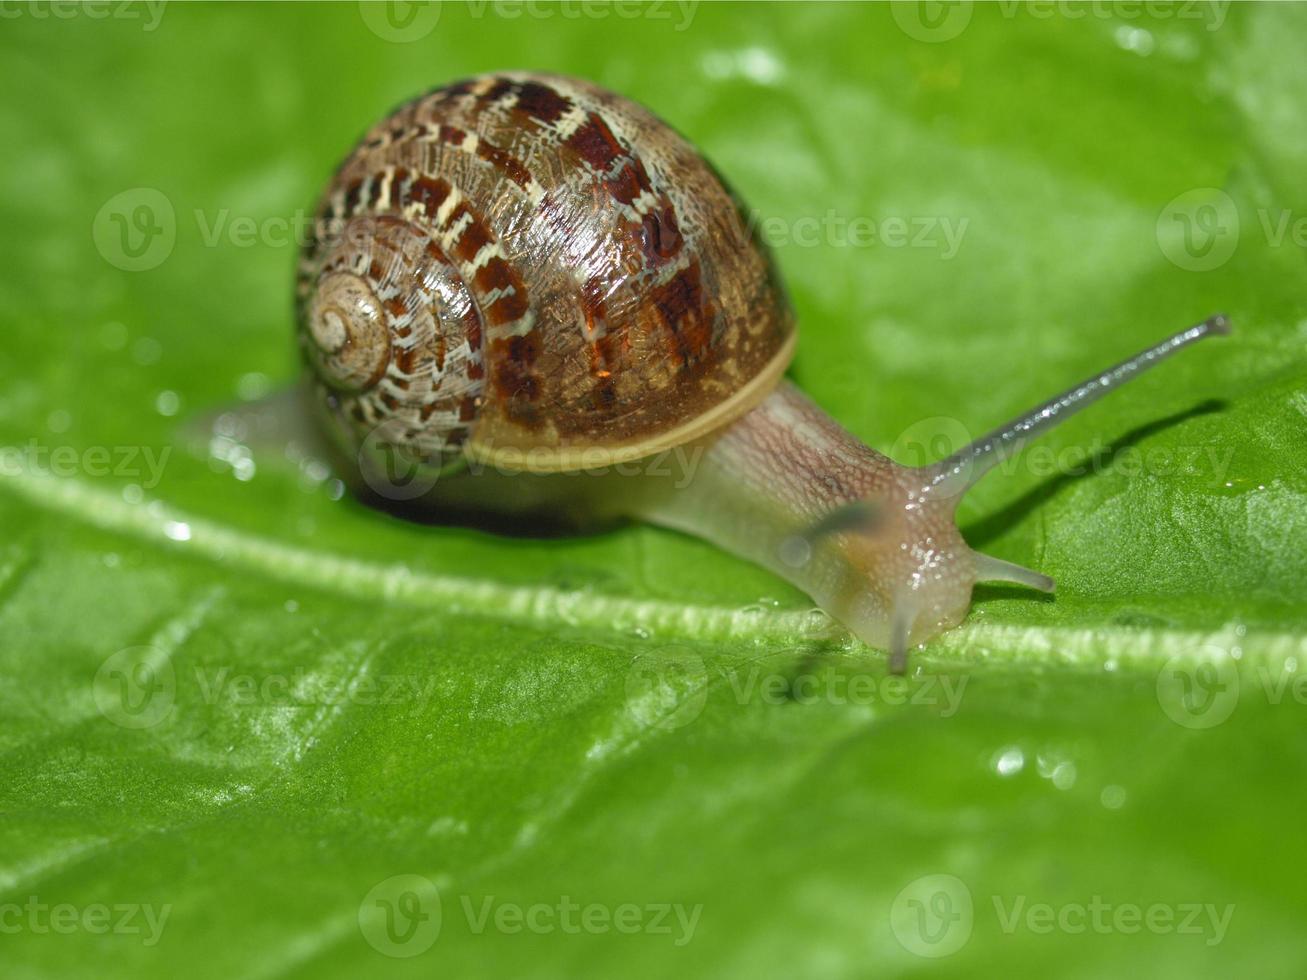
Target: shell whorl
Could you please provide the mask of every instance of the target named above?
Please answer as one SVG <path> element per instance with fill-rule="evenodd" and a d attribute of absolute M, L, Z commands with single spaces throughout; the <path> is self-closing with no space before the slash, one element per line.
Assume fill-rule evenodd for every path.
<path fill-rule="evenodd" d="M 300 341 L 334 425 L 355 446 L 383 425 L 387 440 L 436 463 L 463 452 L 520 469 L 573 469 L 578 458 L 631 459 L 693 437 L 694 420 L 721 425 L 756 404 L 783 370 L 793 342 L 793 320 L 765 251 L 753 238 L 736 201 L 690 144 L 642 107 L 577 79 L 510 73 L 457 82 L 404 105 L 374 127 L 341 166 L 325 195 L 299 269 Z"/>
<path fill-rule="evenodd" d="M 303 314 L 302 343 L 333 414 L 360 441 L 379 428 L 387 441 L 437 466 L 462 445 L 475 418 L 484 383 L 479 317 L 462 277 L 425 228 L 395 215 L 352 216 L 319 271 Z"/>
<path fill-rule="evenodd" d="M 307 316 L 311 342 L 309 349 L 320 377 L 329 385 L 348 391 L 363 391 L 375 386 L 391 360 L 389 324 L 377 293 L 366 279 L 352 272 L 335 272 L 322 277 Z"/>

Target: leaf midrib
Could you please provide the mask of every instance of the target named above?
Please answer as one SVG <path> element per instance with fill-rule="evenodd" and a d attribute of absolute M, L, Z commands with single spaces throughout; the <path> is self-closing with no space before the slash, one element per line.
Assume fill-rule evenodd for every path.
<path fill-rule="evenodd" d="M 261 538 L 250 532 L 193 516 L 157 500 L 133 502 L 84 481 L 31 469 L 0 475 L 0 485 L 40 510 L 58 513 L 112 533 L 126 535 L 163 548 L 241 568 L 275 579 L 322 591 L 548 628 L 583 628 L 604 631 L 645 631 L 652 637 L 766 643 L 838 643 L 851 652 L 863 647 L 819 610 L 736 608 L 609 595 L 542 585 L 515 586 L 489 580 L 424 572 L 405 565 L 356 559 Z M 1102 624 L 1090 628 L 983 623 L 973 619 L 928 643 L 922 654 L 945 660 L 986 660 L 1116 668 L 1123 665 L 1149 667 L 1177 658 L 1193 662 L 1226 657 L 1277 668 L 1307 654 L 1307 637 L 1282 632 L 1247 629 L 1232 622 L 1215 631 Z"/>

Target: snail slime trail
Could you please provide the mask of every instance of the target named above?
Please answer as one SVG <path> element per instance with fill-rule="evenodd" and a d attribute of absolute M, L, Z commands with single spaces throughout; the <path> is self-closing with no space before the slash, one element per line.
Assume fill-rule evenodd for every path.
<path fill-rule="evenodd" d="M 322 196 L 297 278 L 298 338 L 311 381 L 313 413 L 358 482 L 398 454 L 431 475 L 415 504 L 433 519 L 473 510 L 489 525 L 512 515 L 552 516 L 568 526 L 618 516 L 646 520 L 703 538 L 788 579 L 867 644 L 889 651 L 892 669 L 903 670 L 907 650 L 962 621 L 976 581 L 1013 581 L 1051 592 L 1047 576 L 971 551 L 953 521 L 957 500 L 995 461 L 1166 357 L 1203 337 L 1229 331 L 1225 317 L 1214 316 L 1084 381 L 938 464 L 906 468 L 864 446 L 783 377 L 795 349 L 796 324 L 771 257 L 750 229 L 742 204 L 694 147 L 644 107 L 580 79 L 507 71 L 458 81 L 403 105 L 371 129 L 339 168 Z"/>

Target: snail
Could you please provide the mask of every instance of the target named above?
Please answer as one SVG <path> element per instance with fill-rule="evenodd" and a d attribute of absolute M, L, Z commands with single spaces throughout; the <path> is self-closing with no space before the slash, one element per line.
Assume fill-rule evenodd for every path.
<path fill-rule="evenodd" d="M 958 498 L 1001 458 L 1171 354 L 1205 337 L 1229 332 L 1225 316 L 1213 316 L 1087 379 L 938 463 L 903 466 L 859 442 L 783 376 L 796 349 L 795 319 L 772 261 L 725 182 L 691 144 L 644 107 L 583 80 L 511 71 L 457 81 L 404 104 L 370 130 L 340 166 L 322 198 L 297 271 L 297 324 L 317 420 L 360 488 L 400 455 L 423 471 L 421 506 L 437 512 L 503 516 L 642 520 L 697 536 L 788 579 L 867 645 L 888 651 L 891 670 L 903 671 L 908 650 L 963 621 L 976 582 L 1012 582 L 1052 592 L 1050 577 L 970 549 L 953 521 Z"/>

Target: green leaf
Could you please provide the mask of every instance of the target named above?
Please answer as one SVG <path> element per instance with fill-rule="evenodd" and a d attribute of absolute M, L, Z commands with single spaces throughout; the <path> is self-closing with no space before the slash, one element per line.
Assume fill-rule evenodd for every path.
<path fill-rule="evenodd" d="M 1307 781 L 1301 665 L 1307 655 L 1307 321 L 1303 320 L 1307 150 L 1298 67 L 1307 11 L 1286 5 L 447 5 L 428 7 L 13 5 L 1 13 L 0 236 L 0 523 L 0 951 L 7 976 L 360 976 L 858 976 L 911 974 L 1288 975 L 1303 956 L 1300 827 Z M 899 680 L 783 583 L 700 542 L 643 526 L 579 538 L 523 539 L 403 521 L 355 503 L 310 462 L 223 444 L 214 458 L 188 449 L 186 420 L 295 380 L 290 301 L 298 223 L 357 134 L 399 101 L 450 78 L 512 66 L 583 74 L 648 104 L 699 144 L 749 203 L 775 250 L 803 326 L 795 380 L 876 449 L 936 455 L 1165 333 L 1223 309 L 1237 334 L 1186 354 L 1070 422 L 981 483 L 959 514 L 971 544 L 1057 577 L 1056 598 L 984 587 L 966 623 L 914 656 L 912 676 Z"/>

